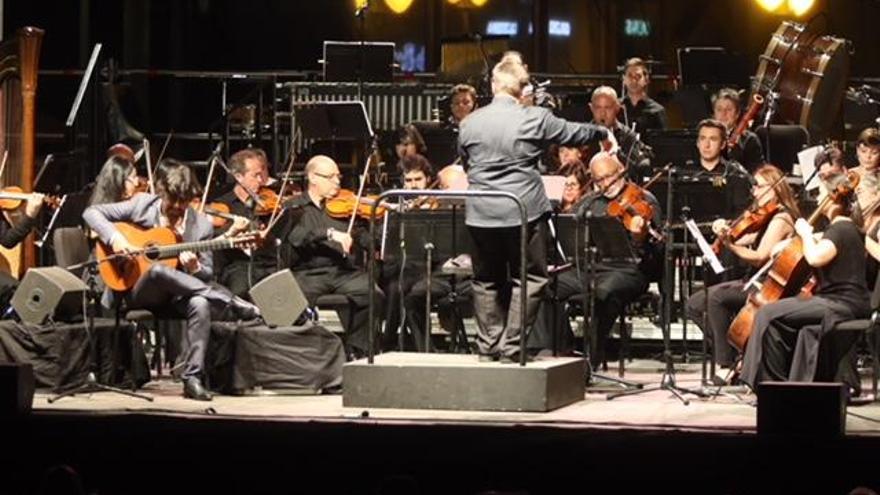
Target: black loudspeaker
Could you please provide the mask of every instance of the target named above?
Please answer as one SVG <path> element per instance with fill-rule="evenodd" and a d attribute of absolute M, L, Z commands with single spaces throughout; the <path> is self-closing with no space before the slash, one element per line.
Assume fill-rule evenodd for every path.
<path fill-rule="evenodd" d="M 29 413 L 31 410 L 35 387 L 35 378 L 31 364 L 22 364 L 0 363 L 0 417 L 5 417 Z"/>
<path fill-rule="evenodd" d="M 308 306 L 308 302 L 290 270 L 286 269 L 275 273 L 264 279 L 250 289 L 249 293 L 253 301 L 259 308 L 266 324 L 270 326 L 289 326 L 295 323 Z"/>
<path fill-rule="evenodd" d="M 845 434 L 847 396 L 845 384 L 840 383 L 774 382 L 763 382 L 758 385 L 757 427 L 759 435 L 777 435 L 823 437 L 839 437 Z"/>
<path fill-rule="evenodd" d="M 60 267 L 53 267 L 32 268 L 27 271 L 11 301 L 12 306 L 23 322 L 33 324 L 42 324 L 49 318 L 60 320 L 82 314 L 83 295 L 87 288 L 86 284 L 75 275 Z"/>

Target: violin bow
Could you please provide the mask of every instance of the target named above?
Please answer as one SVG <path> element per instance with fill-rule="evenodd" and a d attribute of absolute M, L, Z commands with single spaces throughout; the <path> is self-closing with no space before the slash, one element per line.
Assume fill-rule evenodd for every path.
<path fill-rule="evenodd" d="M 296 142 L 297 134 L 301 131 L 298 127 L 292 140 L 288 156 L 288 161 L 284 176 L 282 179 L 278 195 L 278 199 L 267 223 L 266 231 L 274 225 L 280 215 L 280 207 L 284 192 L 289 182 L 296 156 L 294 143 Z"/>
<path fill-rule="evenodd" d="M 2 162 L 0 162 L 0 179 L 2 179 L 8 159 L 9 153 L 8 149 L 6 150 L 5 150 L 3 155 Z"/>
<path fill-rule="evenodd" d="M 352 214 L 348 225 L 347 233 L 350 235 L 353 229 L 354 223 L 359 205 L 362 197 L 370 167 L 371 159 L 377 148 L 376 137 L 374 135 L 370 155 L 367 157 L 363 171 L 360 177 L 360 183 L 358 189 Z"/>
<path fill-rule="evenodd" d="M 171 129 L 165 140 L 159 156 L 156 162 L 156 167 L 158 167 L 158 164 L 161 163 L 174 132 L 175 130 Z"/>
<path fill-rule="evenodd" d="M 148 139 L 144 138 L 143 141 L 143 147 L 148 178 L 150 193 L 155 194 L 154 178 L 150 155 L 150 144 Z"/>

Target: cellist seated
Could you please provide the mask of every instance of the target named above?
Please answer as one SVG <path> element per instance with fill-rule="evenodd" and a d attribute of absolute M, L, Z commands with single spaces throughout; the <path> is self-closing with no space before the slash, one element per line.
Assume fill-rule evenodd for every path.
<path fill-rule="evenodd" d="M 814 236 L 812 224 L 801 218 L 796 221 L 795 230 L 803 248 L 799 250 L 808 266 L 812 268 L 818 285 L 812 298 L 797 296 L 784 298 L 764 305 L 758 309 L 744 353 L 742 380 L 754 389 L 760 381 L 846 381 L 853 391 L 859 389 L 858 376 L 837 376 L 837 364 L 851 346 L 834 346 L 844 354 L 827 359 L 819 360 L 819 343 L 839 322 L 868 317 L 870 313 L 869 296 L 865 280 L 865 243 L 859 227 L 851 218 L 855 201 L 852 190 L 851 178 L 843 174 L 830 175 L 822 173 L 820 168 L 820 176 L 830 197 L 820 202 L 818 212 L 831 222 L 820 238 Z M 788 256 L 791 250 L 786 249 L 779 257 Z M 781 260 L 779 265 L 790 265 L 789 260 Z"/>

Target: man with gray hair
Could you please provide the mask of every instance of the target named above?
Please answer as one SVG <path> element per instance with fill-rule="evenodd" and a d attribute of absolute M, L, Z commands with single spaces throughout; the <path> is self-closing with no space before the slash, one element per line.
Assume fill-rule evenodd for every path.
<path fill-rule="evenodd" d="M 498 63 L 492 71 L 493 102 L 469 115 L 461 124 L 458 144 L 463 162 L 467 171 L 470 191 L 507 191 L 520 198 L 526 208 L 528 227 L 528 294 L 521 294 L 520 267 L 520 239 L 521 218 L 518 208 L 507 198 L 474 197 L 467 200 L 466 223 L 472 237 L 474 277 L 473 287 L 475 315 L 478 323 L 478 343 L 481 360 L 519 360 L 519 348 L 522 331 L 533 321 L 547 280 L 545 231 L 547 218 L 551 209 L 537 165 L 547 144 L 581 146 L 600 140 L 609 149 L 616 145 L 613 136 L 604 129 L 591 124 L 572 123 L 556 117 L 546 108 L 521 106 L 518 101 L 528 74 L 523 64 L 508 59 Z M 520 306 L 521 297 L 527 297 L 526 322 L 521 321 Z"/>
<path fill-rule="evenodd" d="M 638 134 L 620 123 L 618 117 L 621 106 L 616 90 L 609 86 L 599 86 L 592 93 L 589 108 L 592 114 L 592 120 L 594 124 L 602 126 L 611 131 L 619 144 L 617 155 L 621 162 L 626 166 L 628 177 L 635 179 L 640 175 L 639 171 L 649 169 L 651 165 L 650 160 L 650 150 L 640 140 Z M 589 155 L 583 159 L 589 161 Z"/>

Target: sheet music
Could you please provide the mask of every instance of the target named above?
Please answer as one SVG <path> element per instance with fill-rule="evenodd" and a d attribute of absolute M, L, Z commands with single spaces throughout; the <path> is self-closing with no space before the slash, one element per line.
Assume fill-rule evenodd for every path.
<path fill-rule="evenodd" d="M 815 168 L 814 161 L 816 156 L 823 148 L 823 146 L 814 146 L 800 151 L 797 155 L 800 167 L 801 175 L 806 181 L 806 178 L 813 177 L 809 183 L 804 185 L 806 190 L 813 190 L 819 187 L 820 182 L 816 176 L 812 176 Z"/>
<path fill-rule="evenodd" d="M 725 269 L 713 251 L 710 244 L 706 240 L 693 219 L 690 219 L 685 222 L 686 227 L 693 237 L 696 240 L 704 259 L 708 262 L 715 274 L 719 274 L 725 271 Z"/>

